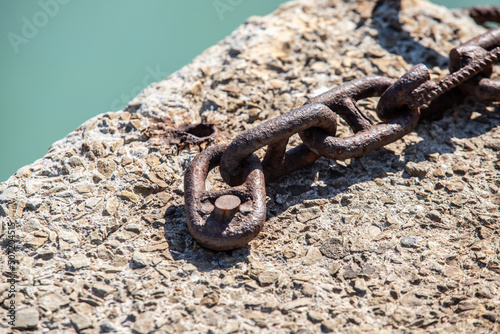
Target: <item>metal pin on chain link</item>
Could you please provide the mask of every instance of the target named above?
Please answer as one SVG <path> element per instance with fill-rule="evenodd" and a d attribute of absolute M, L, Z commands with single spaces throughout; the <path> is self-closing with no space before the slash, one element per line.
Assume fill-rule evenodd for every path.
<path fill-rule="evenodd" d="M 201 245 L 214 250 L 229 250 L 244 246 L 258 234 L 264 223 L 266 211 L 265 206 L 265 185 L 261 162 L 255 155 L 249 156 L 243 164 L 244 183 L 224 190 L 210 191 L 206 189 L 205 182 L 209 172 L 218 165 L 227 145 L 222 144 L 210 147 L 196 156 L 190 164 L 185 175 L 185 193 L 186 219 L 189 230 L 192 235 Z"/>
<path fill-rule="evenodd" d="M 345 159 L 360 156 L 393 142 L 412 131 L 422 117 L 434 117 L 453 105 L 462 102 L 467 95 L 480 100 L 500 101 L 500 81 L 489 79 L 495 63 L 500 62 L 500 27 L 474 38 L 450 51 L 450 75 L 437 82 L 431 81 L 427 68 L 421 64 L 417 65 L 397 80 L 384 77 L 368 77 L 356 79 L 309 100 L 305 105 L 261 124 L 236 137 L 231 143 L 210 147 L 194 158 L 185 173 L 185 199 L 187 224 L 192 235 L 203 246 L 216 250 L 228 250 L 244 246 L 258 234 L 265 221 L 266 210 L 265 195 L 265 181 L 269 182 L 312 164 L 322 156 L 332 159 Z M 383 122 L 375 124 L 355 105 L 357 100 L 373 96 L 380 96 L 376 111 L 378 116 Z M 222 178 L 232 188 L 207 192 L 205 182 L 209 171 L 219 165 Z M 491 20 L 500 21 L 500 9 L 495 7 L 485 7 L 469 12 L 478 23 Z M 354 134 L 348 137 L 336 137 L 337 122 L 336 114 L 342 117 L 350 127 Z M 288 138 L 298 133 L 303 143 L 287 151 Z M 267 150 L 262 163 L 253 152 L 266 146 Z"/>

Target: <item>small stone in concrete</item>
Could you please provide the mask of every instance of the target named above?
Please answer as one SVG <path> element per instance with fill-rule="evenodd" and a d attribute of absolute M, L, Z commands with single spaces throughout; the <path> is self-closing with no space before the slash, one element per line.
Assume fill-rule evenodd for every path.
<path fill-rule="evenodd" d="M 97 168 L 99 172 L 107 178 L 109 178 L 112 174 L 116 168 L 116 163 L 112 160 L 99 160 L 97 163 Z"/>
<path fill-rule="evenodd" d="M 26 207 L 31 210 L 35 211 L 36 210 L 42 205 L 43 201 L 41 198 L 37 197 L 31 197 L 26 203 Z"/>
<path fill-rule="evenodd" d="M 45 250 L 47 249 L 42 249 L 37 252 L 37 257 L 42 259 L 45 260 L 49 260 L 53 258 L 55 254 L 54 251 L 50 250 L 51 249 Z"/>
<path fill-rule="evenodd" d="M 265 301 L 262 305 L 261 307 L 262 311 L 266 312 L 270 312 L 279 309 L 280 305 L 279 301 L 274 297 L 272 296 L 268 296 Z"/>
<path fill-rule="evenodd" d="M 435 222 L 441 222 L 442 218 L 441 216 L 442 216 L 440 212 L 436 210 L 431 210 L 427 215 L 428 218 Z"/>
<path fill-rule="evenodd" d="M 498 318 L 498 314 L 495 312 L 490 312 L 482 314 L 482 317 L 488 320 L 493 323 L 495 323 L 496 322 Z"/>
<path fill-rule="evenodd" d="M 330 238 L 325 241 L 322 245 L 320 249 L 321 253 L 325 256 L 329 258 L 337 260 L 343 257 L 346 251 L 345 250 L 342 240 L 339 238 Z"/>
<path fill-rule="evenodd" d="M 320 217 L 321 213 L 321 209 L 318 207 L 313 207 L 309 208 L 306 208 L 299 211 L 297 215 L 297 218 L 299 222 L 304 223 L 310 220 Z"/>
<path fill-rule="evenodd" d="M 106 322 L 101 323 L 99 327 L 100 327 L 100 332 L 103 333 L 107 333 L 116 332 L 116 329 L 112 323 L 108 321 L 104 321 Z"/>
<path fill-rule="evenodd" d="M 494 297 L 494 296 L 490 290 L 486 287 L 482 286 L 484 287 L 479 287 L 476 292 L 476 297 L 489 299 L 493 299 Z"/>
<path fill-rule="evenodd" d="M 155 328 L 153 314 L 152 312 L 147 312 L 140 314 L 136 319 L 136 320 L 132 328 L 133 332 L 140 334 L 146 334 L 151 333 L 153 332 Z"/>
<path fill-rule="evenodd" d="M 440 264 L 436 262 L 432 262 L 429 266 L 429 269 L 436 272 L 441 273 L 442 273 L 444 269 L 443 265 Z"/>
<path fill-rule="evenodd" d="M 79 183 L 74 186 L 77 193 L 81 194 L 92 193 L 93 188 L 90 184 L 86 183 Z"/>
<path fill-rule="evenodd" d="M 188 264 L 183 265 L 182 268 L 183 271 L 188 274 L 192 274 L 193 272 L 197 271 L 196 265 L 195 267 L 193 264 L 188 263 Z"/>
<path fill-rule="evenodd" d="M 214 291 L 209 291 L 205 293 L 203 298 L 201 299 L 200 304 L 210 308 L 213 307 L 218 304 L 220 299 L 220 295 L 218 292 Z"/>
<path fill-rule="evenodd" d="M 311 322 L 316 323 L 320 322 L 324 320 L 324 315 L 320 312 L 313 310 L 308 310 L 307 314 L 308 318 Z"/>
<path fill-rule="evenodd" d="M 367 286 L 366 282 L 363 278 L 359 278 L 355 280 L 354 285 L 354 289 L 362 293 L 366 293 L 367 289 L 368 289 Z"/>
<path fill-rule="evenodd" d="M 338 329 L 339 325 L 337 321 L 331 319 L 327 319 L 327 320 L 322 321 L 321 326 L 322 331 L 327 333 L 334 332 Z"/>
<path fill-rule="evenodd" d="M 18 199 L 19 188 L 17 187 L 11 187 L 9 188 L 8 188 L 4 191 L 0 193 L 0 202 L 12 202 Z"/>
<path fill-rule="evenodd" d="M 421 238 L 416 236 L 409 236 L 402 238 L 401 241 L 400 240 L 401 246 L 409 248 L 416 248 L 421 240 Z"/>
<path fill-rule="evenodd" d="M 150 262 L 148 257 L 144 253 L 138 252 L 134 252 L 134 254 L 131 260 L 131 262 L 130 264 L 133 269 L 137 269 L 142 268 L 148 266 Z"/>
<path fill-rule="evenodd" d="M 160 241 L 158 242 L 153 242 L 145 246 L 140 249 L 141 252 L 152 252 L 163 251 L 170 248 L 168 242 L 164 241 Z"/>
<path fill-rule="evenodd" d="M 122 199 L 125 200 L 129 201 L 133 203 L 137 203 L 139 201 L 139 197 L 135 194 L 131 192 L 127 191 L 123 191 L 119 194 Z"/>
<path fill-rule="evenodd" d="M 68 231 L 60 230 L 58 234 L 59 239 L 71 244 L 75 244 L 78 245 L 79 243 L 79 235 L 74 231 Z"/>
<path fill-rule="evenodd" d="M 405 169 L 410 175 L 415 176 L 422 178 L 425 177 L 428 171 L 428 167 L 420 163 L 410 162 L 409 161 L 406 165 Z"/>
<path fill-rule="evenodd" d="M 84 268 L 88 268 L 90 265 L 90 261 L 85 255 L 79 254 L 73 257 L 67 264 L 67 269 L 74 270 L 79 270 Z"/>
<path fill-rule="evenodd" d="M 76 167 L 83 166 L 84 166 L 84 163 L 82 158 L 75 156 L 74 156 L 68 159 L 68 165 L 74 168 Z"/>
<path fill-rule="evenodd" d="M 115 213 L 117 209 L 119 203 L 116 197 L 112 197 L 106 201 L 104 206 L 103 213 L 104 215 L 113 216 Z"/>
<path fill-rule="evenodd" d="M 263 272 L 258 275 L 258 280 L 260 285 L 264 287 L 264 286 L 268 286 L 273 284 L 278 280 L 280 273 L 277 271 L 268 270 Z"/>
<path fill-rule="evenodd" d="M 104 298 L 117 290 L 108 285 L 101 284 L 97 284 L 92 287 L 92 293 L 98 297 L 100 298 Z"/>
<path fill-rule="evenodd" d="M 323 256 L 319 249 L 315 247 L 310 247 L 307 253 L 302 262 L 304 266 L 305 265 L 308 266 L 313 264 L 319 261 L 323 258 Z"/>
<path fill-rule="evenodd" d="M 39 311 L 34 308 L 28 308 L 17 311 L 16 314 L 15 323 L 14 328 L 23 330 L 36 329 L 38 325 L 39 317 Z"/>
<path fill-rule="evenodd" d="M 228 333 L 226 334 L 233 333 L 237 333 L 239 329 L 240 325 L 241 324 L 237 321 L 239 320 L 228 320 L 226 324 L 223 329 L 223 333 Z"/>
<path fill-rule="evenodd" d="M 314 284 L 309 283 L 305 283 L 302 287 L 302 292 L 305 296 L 310 297 L 314 296 L 317 290 Z"/>
<path fill-rule="evenodd" d="M 453 172 L 458 175 L 463 175 L 467 174 L 469 167 L 467 165 L 463 164 L 461 164 L 453 166 Z"/>
<path fill-rule="evenodd" d="M 196 298 L 203 298 L 204 295 L 206 291 L 206 287 L 202 285 L 199 285 L 193 288 L 193 297 Z"/>
<path fill-rule="evenodd" d="M 141 230 L 141 226 L 137 224 L 131 223 L 129 224 L 128 224 L 123 228 L 127 231 L 132 232 L 138 234 L 140 234 Z"/>
<path fill-rule="evenodd" d="M 44 296 L 39 299 L 39 306 L 45 310 L 53 312 L 57 310 L 63 306 L 69 305 L 70 301 L 69 299 L 60 295 L 54 294 L 50 294 Z"/>
<path fill-rule="evenodd" d="M 37 249 L 43 246 L 47 240 L 47 238 L 45 237 L 34 237 L 30 236 L 30 238 L 26 240 L 24 246 L 30 249 L 36 250 Z"/>
<path fill-rule="evenodd" d="M 460 302 L 459 301 L 456 311 L 458 313 L 474 310 L 477 308 L 478 308 L 478 304 L 476 301 L 472 301 L 464 300 Z"/>
<path fill-rule="evenodd" d="M 301 299 L 297 299 L 287 303 L 283 305 L 282 310 L 282 311 L 287 312 L 292 310 L 298 308 L 311 305 L 313 303 L 311 299 L 307 298 L 303 298 Z"/>
<path fill-rule="evenodd" d="M 78 314 L 73 314 L 69 317 L 71 322 L 75 329 L 79 332 L 85 329 L 92 328 L 93 326 L 92 320 L 89 316 L 85 316 L 77 313 Z"/>

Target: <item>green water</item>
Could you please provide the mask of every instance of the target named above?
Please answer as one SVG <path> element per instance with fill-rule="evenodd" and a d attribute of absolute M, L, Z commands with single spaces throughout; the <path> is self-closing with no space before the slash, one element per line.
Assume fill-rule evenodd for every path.
<path fill-rule="evenodd" d="M 119 110 L 148 84 L 162 79 L 186 64 L 205 49 L 225 37 L 251 15 L 264 15 L 271 12 L 285 1 L 279 0 L 194 0 L 176 1 L 154 0 L 135 1 L 129 0 L 40 0 L 34 1 L 0 0 L 0 182 L 5 180 L 19 168 L 42 157 L 53 142 L 62 138 L 86 120 L 100 113 Z M 454 7 L 469 6 L 473 4 L 492 4 L 492 1 L 465 0 L 461 1 L 434 0 L 438 4 Z M 500 0 L 495 0 L 496 4 L 500 5 Z"/>

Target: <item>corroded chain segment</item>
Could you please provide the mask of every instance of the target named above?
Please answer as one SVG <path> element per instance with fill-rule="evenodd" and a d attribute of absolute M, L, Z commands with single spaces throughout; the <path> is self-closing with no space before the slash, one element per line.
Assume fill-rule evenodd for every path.
<path fill-rule="evenodd" d="M 186 219 L 190 234 L 202 245 L 213 250 L 229 250 L 241 247 L 257 236 L 265 221 L 266 210 L 265 199 L 265 181 L 260 160 L 253 154 L 245 160 L 243 164 L 244 182 L 240 185 L 228 189 L 212 191 L 206 190 L 205 182 L 209 172 L 218 165 L 223 153 L 228 146 L 224 144 L 210 147 L 196 156 L 190 164 L 185 175 L 185 197 Z"/>
<path fill-rule="evenodd" d="M 437 83 L 430 81 L 419 87 L 410 93 L 409 101 L 411 106 L 418 107 L 426 105 L 439 96 L 462 84 L 471 79 L 474 80 L 474 77 L 485 70 L 491 70 L 492 65 L 500 60 L 500 47 L 497 47 L 488 52 L 484 52 L 480 57 L 473 57 L 477 55 L 472 52 L 463 52 L 460 56 L 468 56 L 463 64 L 464 66 Z M 471 81 L 463 93 L 474 96 L 479 99 L 483 100 L 498 101 L 500 97 L 498 93 L 500 92 L 498 83 L 494 81 L 483 82 L 483 87 L 478 87 L 481 81 Z"/>
<path fill-rule="evenodd" d="M 494 64 L 500 61 L 500 27 L 472 39 L 450 52 L 450 75 L 437 82 L 431 81 L 428 69 L 420 63 L 397 80 L 374 76 L 357 79 L 334 88 L 310 100 L 303 106 L 261 124 L 236 137 L 231 143 L 208 148 L 193 159 L 185 174 L 185 196 L 187 224 L 192 235 L 203 246 L 217 250 L 228 250 L 244 246 L 258 234 L 265 221 L 265 183 L 276 179 L 312 164 L 322 156 L 332 159 L 344 159 L 357 157 L 393 142 L 412 131 L 422 117 L 435 117 L 451 106 L 460 103 L 469 95 L 480 100 L 500 101 L 500 82 L 490 79 Z M 232 187 L 224 190 L 206 191 L 205 181 L 210 170 L 218 165 L 224 181 Z M 382 122 L 375 124 L 357 105 L 357 100 L 380 96 L 376 111 Z M 500 20 L 500 10 L 484 7 L 471 14 L 479 22 Z M 336 115 L 341 116 L 352 129 L 353 135 L 346 137 L 336 137 L 337 123 Z M 287 151 L 289 137 L 298 133 L 303 143 Z M 267 150 L 262 163 L 253 152 L 267 146 Z M 481 14 L 485 16 L 483 21 L 477 19 Z"/>
<path fill-rule="evenodd" d="M 295 159 L 295 157 L 284 151 L 289 138 L 294 134 L 312 127 L 320 128 L 324 131 L 335 136 L 337 121 L 335 115 L 329 108 L 323 105 L 309 104 L 282 115 L 263 123 L 235 138 L 228 146 L 222 157 L 220 167 L 221 175 L 226 182 L 230 185 L 238 184 L 242 182 L 243 171 L 241 165 L 252 153 L 267 145 L 271 145 L 272 149 L 267 153 L 264 159 L 266 165 L 265 169 L 270 172 L 274 169 L 287 170 L 301 168 L 305 167 L 304 163 Z M 295 164 L 295 166 L 289 166 L 289 163 Z"/>
<path fill-rule="evenodd" d="M 492 73 L 492 65 L 500 60 L 500 26 L 472 39 L 458 47 L 455 48 L 450 51 L 450 62 L 449 67 L 451 72 L 457 73 L 466 69 L 473 69 L 475 73 L 480 70 L 480 74 L 460 85 L 460 89 L 463 93 L 481 100 L 496 101 L 500 101 L 500 81 L 489 79 Z"/>
<path fill-rule="evenodd" d="M 397 101 L 390 101 L 384 111 L 393 117 L 385 122 L 367 126 L 357 131 L 353 128 L 354 135 L 347 137 L 335 137 L 315 128 L 309 128 L 300 133 L 301 138 L 306 146 L 313 152 L 330 159 L 342 160 L 360 156 L 393 142 L 412 130 L 416 125 L 419 119 L 419 108 L 411 110 L 403 105 L 399 105 Z M 355 124 L 367 117 L 359 113 L 355 103 L 357 99 L 380 95 L 392 87 L 400 87 L 400 82 L 404 82 L 402 89 L 409 85 L 413 87 L 413 83 L 403 78 L 395 82 L 391 79 L 380 77 L 368 77 L 354 80 L 346 85 L 349 89 L 333 89 L 329 94 L 331 100 L 337 100 L 348 99 L 353 108 L 349 109 L 344 105 L 340 108 L 334 108 L 333 111 L 339 111 L 344 118 L 355 117 L 359 119 Z M 380 101 L 385 101 L 383 95 Z"/>
<path fill-rule="evenodd" d="M 483 24 L 487 22 L 500 22 L 500 7 L 490 6 L 477 6 L 469 9 L 469 15 L 474 19 L 477 24 Z"/>

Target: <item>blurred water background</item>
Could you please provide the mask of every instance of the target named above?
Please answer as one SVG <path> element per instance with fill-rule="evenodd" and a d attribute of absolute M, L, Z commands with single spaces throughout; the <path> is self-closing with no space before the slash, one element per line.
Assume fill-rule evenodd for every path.
<path fill-rule="evenodd" d="M 119 110 L 145 87 L 152 82 L 159 81 L 189 62 L 204 50 L 225 37 L 252 15 L 266 15 L 286 1 L 280 0 L 202 0 L 176 1 L 154 0 L 137 1 L 129 0 L 84 0 L 39 0 L 35 1 L 1 0 L 0 8 L 0 182 L 4 181 L 19 168 L 33 162 L 44 155 L 52 143 L 62 138 L 88 119 L 100 113 Z M 500 4 L 500 0 L 436 0 L 432 2 L 452 8 L 456 8 L 482 4 Z"/>

